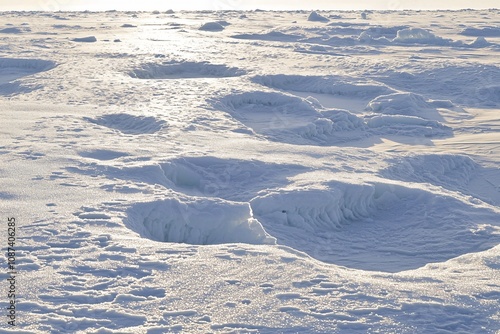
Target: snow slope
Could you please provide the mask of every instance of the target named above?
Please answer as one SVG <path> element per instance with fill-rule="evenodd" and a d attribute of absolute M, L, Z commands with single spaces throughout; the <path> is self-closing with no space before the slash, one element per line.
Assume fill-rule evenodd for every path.
<path fill-rule="evenodd" d="M 173 12 L 3 12 L 0 41 L 0 211 L 4 220 L 3 249 L 7 252 L 7 216 L 16 218 L 16 327 L 10 326 L 5 315 L 0 325 L 2 333 L 500 333 L 500 64 L 499 10 L 480 11 L 243 12 L 233 11 Z M 8 257 L 0 257 L 2 290 L 9 289 Z M 0 300 L 4 314 L 10 300 L 5 294 Z"/>

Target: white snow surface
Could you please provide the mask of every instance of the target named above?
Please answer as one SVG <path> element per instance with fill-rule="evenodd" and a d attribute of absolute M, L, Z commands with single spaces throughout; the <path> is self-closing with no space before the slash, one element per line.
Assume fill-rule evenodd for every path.
<path fill-rule="evenodd" d="M 7 217 L 15 217 L 16 328 L 8 324 L 6 307 L 10 301 L 5 292 L 0 299 L 3 333 L 500 333 L 500 53 L 499 9 L 454 11 L 276 12 L 257 11 L 149 12 L 3 12 L 0 39 L 0 212 L 3 218 L 3 249 L 7 255 Z M 0 257 L 2 290 L 9 289 L 8 257 Z"/>

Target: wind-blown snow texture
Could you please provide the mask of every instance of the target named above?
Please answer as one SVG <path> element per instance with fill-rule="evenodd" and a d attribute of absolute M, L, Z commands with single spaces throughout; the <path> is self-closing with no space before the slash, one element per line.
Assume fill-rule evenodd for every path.
<path fill-rule="evenodd" d="M 5 316 L 0 324 L 1 333 L 487 333 L 500 333 L 500 83 L 500 11 L 496 9 L 481 11 L 296 12 L 234 11 L 175 12 L 1 12 L 0 42 L 0 211 L 3 217 L 16 217 L 16 328 L 9 326 Z M 4 291 L 9 275 L 5 268 L 0 275 Z M 8 299 L 2 296 L 0 306 L 5 311 Z M 1 257 L 2 269 L 7 267 L 7 258 Z"/>

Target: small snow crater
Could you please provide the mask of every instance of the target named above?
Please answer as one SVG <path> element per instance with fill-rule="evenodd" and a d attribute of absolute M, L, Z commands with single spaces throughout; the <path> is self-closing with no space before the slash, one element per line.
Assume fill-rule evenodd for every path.
<path fill-rule="evenodd" d="M 120 131 L 125 134 L 132 134 L 136 135 L 143 134 L 150 134 L 158 132 L 167 125 L 165 121 L 156 119 L 155 117 L 149 116 L 138 116 L 122 113 L 120 114 L 110 114 L 99 117 L 95 119 L 85 117 L 84 119 L 92 123 L 96 124 Z M 99 156 L 99 151 L 96 155 Z"/>
<path fill-rule="evenodd" d="M 275 244 L 275 239 L 266 233 L 259 221 L 253 218 L 251 210 L 247 203 L 230 202 L 218 199 L 206 199 L 194 198 L 183 200 L 175 198 L 170 198 L 163 200 L 135 204 L 127 210 L 126 226 L 138 233 L 142 236 L 156 241 L 202 245 L 231 243 L 266 244 Z"/>
<path fill-rule="evenodd" d="M 234 67 L 230 67 L 223 64 L 212 64 L 208 62 L 182 61 L 169 61 L 161 63 L 147 63 L 129 72 L 129 74 L 132 78 L 143 79 L 168 79 L 191 78 L 201 78 L 234 77 L 244 75 L 245 71 Z"/>

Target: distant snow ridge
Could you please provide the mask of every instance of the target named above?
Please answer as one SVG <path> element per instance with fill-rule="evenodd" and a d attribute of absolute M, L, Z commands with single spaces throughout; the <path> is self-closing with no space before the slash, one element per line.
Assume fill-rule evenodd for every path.
<path fill-rule="evenodd" d="M 168 61 L 161 63 L 147 63 L 129 72 L 129 75 L 134 78 L 143 79 L 164 79 L 187 78 L 218 77 L 232 77 L 244 75 L 246 71 L 233 67 L 229 67 L 222 64 L 212 64 L 205 61 L 201 62 L 187 61 Z"/>
<path fill-rule="evenodd" d="M 500 37 L 500 27 L 486 27 L 478 28 L 468 27 L 459 33 L 462 34 L 460 35 L 479 37 Z"/>
<path fill-rule="evenodd" d="M 299 40 L 304 37 L 301 35 L 283 33 L 282 31 L 271 30 L 261 33 L 240 34 L 231 36 L 233 38 L 240 39 L 261 40 L 265 41 L 288 42 L 294 42 Z"/>
<path fill-rule="evenodd" d="M 119 114 L 112 114 L 104 115 L 95 119 L 85 117 L 86 120 L 92 123 L 96 124 L 120 131 L 125 134 L 132 134 L 136 135 L 143 134 L 151 134 L 159 131 L 167 125 L 165 121 L 156 119 L 155 117 L 149 116 L 137 116 L 121 113 Z"/>
<path fill-rule="evenodd" d="M 368 103 L 366 110 L 384 114 L 401 115 L 417 115 L 421 114 L 423 110 L 426 110 L 440 108 L 453 108 L 454 104 L 450 101 L 442 100 L 427 100 L 421 95 L 413 93 L 399 92 L 386 95 L 382 95 L 377 97 Z"/>
<path fill-rule="evenodd" d="M 30 32 L 31 30 L 30 28 L 26 27 L 19 28 L 17 27 L 10 27 L 8 28 L 0 29 L 0 34 L 20 34 L 26 32 Z"/>
<path fill-rule="evenodd" d="M 367 135 L 359 132 L 349 134 L 344 131 L 364 128 L 363 120 L 344 110 L 338 110 L 334 109 L 328 110 L 319 109 L 319 102 L 312 99 L 304 99 L 291 95 L 272 92 L 257 92 L 230 95 L 214 103 L 215 107 L 230 113 L 233 117 L 257 133 L 263 135 L 272 140 L 296 144 L 312 144 L 327 145 L 353 139 L 352 137 L 360 138 Z"/>
<path fill-rule="evenodd" d="M 353 78 L 338 76 L 315 76 L 293 75 L 277 74 L 279 75 L 262 75 L 253 77 L 252 81 L 268 87 L 285 90 L 336 95 L 343 96 L 372 98 L 384 94 L 395 92 L 385 85 L 369 80 L 357 80 Z"/>
<path fill-rule="evenodd" d="M 94 36 L 87 36 L 89 37 L 74 38 L 71 40 L 75 42 L 86 43 L 90 43 L 97 42 L 97 38 Z"/>
<path fill-rule="evenodd" d="M 252 217 L 251 209 L 247 203 L 230 202 L 218 199 L 192 199 L 182 200 L 175 198 L 160 200 L 151 202 L 135 204 L 127 210 L 127 217 L 124 224 L 142 236 L 156 241 L 194 244 L 199 245 L 205 245 L 229 243 L 270 244 L 275 244 L 276 239 L 267 234 L 260 223 Z"/>
<path fill-rule="evenodd" d="M 308 21 L 321 22 L 328 22 L 329 20 L 329 19 L 319 14 L 315 11 L 312 11 L 309 16 L 308 19 Z"/>

